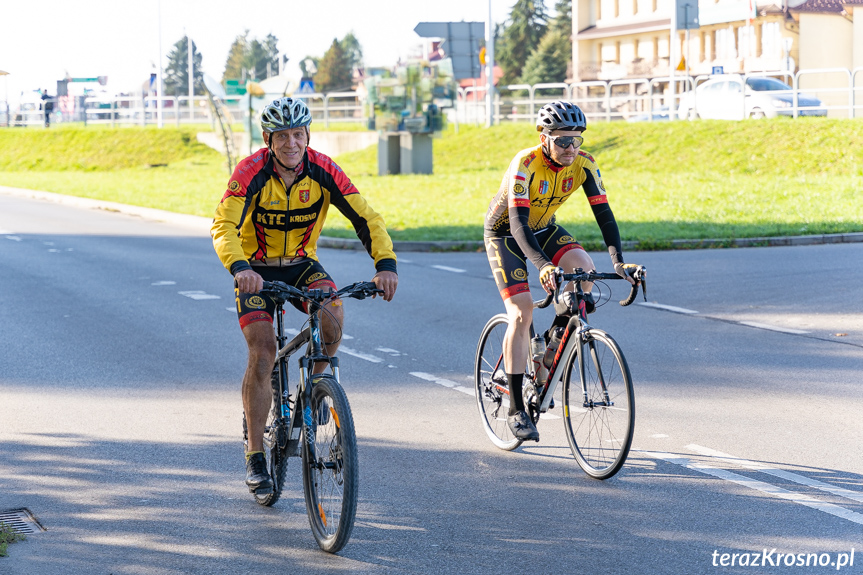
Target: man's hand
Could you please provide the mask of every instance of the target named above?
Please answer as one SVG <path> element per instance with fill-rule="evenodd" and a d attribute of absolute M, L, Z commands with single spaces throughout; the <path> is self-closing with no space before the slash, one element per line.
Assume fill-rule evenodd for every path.
<path fill-rule="evenodd" d="M 374 276 L 372 280 L 376 285 L 378 289 L 382 289 L 384 293 L 383 297 L 385 301 L 391 301 L 396 291 L 398 283 L 398 277 L 396 273 L 389 271 L 380 271 Z"/>
<path fill-rule="evenodd" d="M 558 268 L 552 264 L 544 265 L 540 271 L 539 279 L 543 287 L 547 293 L 553 293 L 557 284 L 555 274 Z"/>
<path fill-rule="evenodd" d="M 234 276 L 238 288 L 240 293 L 258 293 L 263 287 L 263 278 L 255 271 L 247 269 L 239 272 Z"/>
<path fill-rule="evenodd" d="M 638 270 L 640 266 L 635 264 L 625 263 L 619 262 L 615 262 L 614 265 L 615 272 L 620 276 L 628 281 L 630 284 L 635 285 L 637 282 L 637 280 L 633 278 L 633 274 Z"/>

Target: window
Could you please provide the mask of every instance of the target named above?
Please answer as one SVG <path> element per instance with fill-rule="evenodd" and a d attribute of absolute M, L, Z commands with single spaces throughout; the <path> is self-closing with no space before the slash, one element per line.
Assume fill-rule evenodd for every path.
<path fill-rule="evenodd" d="M 762 54 L 769 58 L 784 57 L 784 52 L 782 46 L 780 24 L 777 22 L 771 22 L 762 24 L 762 40 L 761 44 Z"/>

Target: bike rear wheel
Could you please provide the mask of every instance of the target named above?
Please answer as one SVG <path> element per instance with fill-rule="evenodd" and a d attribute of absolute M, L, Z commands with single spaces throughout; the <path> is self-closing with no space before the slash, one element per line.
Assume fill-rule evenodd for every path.
<path fill-rule="evenodd" d="M 287 432 L 285 419 L 280 415 L 281 403 L 278 366 L 278 362 L 272 373 L 271 380 L 273 395 L 273 402 L 268 416 L 263 438 L 264 452 L 267 464 L 267 468 L 273 483 L 273 490 L 271 494 L 255 495 L 256 500 L 260 505 L 271 506 L 277 502 L 280 497 L 284 484 L 285 471 L 287 466 L 287 455 L 284 448 L 287 440 Z"/>
<path fill-rule="evenodd" d="M 503 450 L 515 450 L 523 441 L 514 437 L 507 423 L 507 416 L 509 409 L 509 394 L 503 359 L 503 339 L 508 326 L 507 316 L 502 313 L 491 318 L 483 329 L 478 343 L 475 361 L 475 392 L 478 410 L 484 430 L 494 445 Z"/>
<path fill-rule="evenodd" d="M 322 550 L 336 554 L 348 541 L 354 524 L 358 495 L 358 458 L 354 425 L 348 400 L 341 386 L 331 375 L 315 376 L 310 406 L 304 406 L 308 434 L 303 437 L 303 483 L 307 512 L 314 537 Z"/>
<path fill-rule="evenodd" d="M 622 352 L 610 335 L 598 329 L 591 329 L 583 334 L 584 340 L 567 367 L 564 377 L 563 394 L 565 431 L 573 454 L 579 465 L 588 475 L 597 479 L 607 479 L 616 474 L 626 461 L 631 445 L 634 432 L 635 414 L 634 393 L 629 369 Z"/>

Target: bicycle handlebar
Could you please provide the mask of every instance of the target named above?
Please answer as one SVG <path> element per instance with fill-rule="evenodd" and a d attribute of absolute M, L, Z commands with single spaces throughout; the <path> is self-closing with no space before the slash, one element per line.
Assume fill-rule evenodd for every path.
<path fill-rule="evenodd" d="M 305 288 L 301 290 L 293 286 L 277 281 L 272 282 L 264 281 L 262 291 L 275 296 L 283 302 L 290 298 L 298 298 L 307 301 L 321 302 L 338 297 L 349 297 L 361 300 L 371 295 L 384 294 L 383 290 L 378 289 L 374 282 L 357 282 L 343 287 L 335 292 L 328 290 Z"/>
<path fill-rule="evenodd" d="M 548 307 L 552 301 L 556 299 L 564 282 L 576 282 L 587 281 L 591 282 L 599 280 L 619 280 L 626 279 L 616 273 L 604 273 L 592 271 L 586 272 L 579 268 L 573 273 L 556 273 L 557 287 L 553 293 L 549 293 L 544 299 L 533 303 L 537 308 L 542 309 Z M 646 302 L 646 269 L 643 265 L 638 267 L 631 276 L 636 280 L 635 284 L 631 286 L 630 292 L 627 298 L 619 302 L 621 306 L 629 306 L 634 302 L 641 286 L 643 296 Z"/>

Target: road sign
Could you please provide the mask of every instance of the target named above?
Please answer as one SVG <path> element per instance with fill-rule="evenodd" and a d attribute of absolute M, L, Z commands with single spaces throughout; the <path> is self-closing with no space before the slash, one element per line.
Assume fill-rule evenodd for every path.
<path fill-rule="evenodd" d="M 699 29 L 699 15 L 698 0 L 676 0 L 677 20 L 677 28 L 682 30 L 689 29 Z"/>
<path fill-rule="evenodd" d="M 481 67 L 479 62 L 480 48 L 480 42 L 484 39 L 485 29 L 485 24 L 481 22 L 421 22 L 413 29 L 419 36 L 429 38 L 443 38 L 441 46 L 446 56 L 452 60 L 454 78 L 458 80 L 466 78 L 478 78 L 481 74 Z"/>

